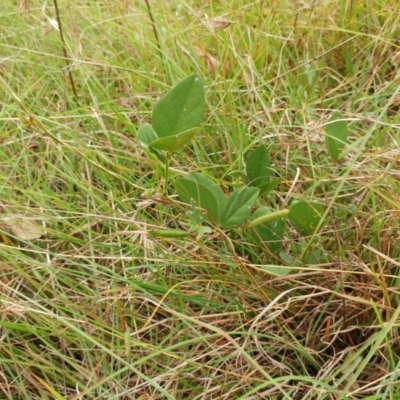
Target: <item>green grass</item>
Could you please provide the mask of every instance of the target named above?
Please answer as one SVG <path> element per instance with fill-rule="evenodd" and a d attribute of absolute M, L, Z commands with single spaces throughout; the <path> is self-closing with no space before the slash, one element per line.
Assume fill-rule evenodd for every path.
<path fill-rule="evenodd" d="M 157 41 L 145 2 L 59 2 L 61 22 L 79 101 L 75 101 L 59 34 L 52 25 L 56 17 L 53 3 L 31 0 L 23 13 L 16 1 L 7 1 L 0 11 L 0 197 L 1 201 L 0 256 L 0 399 L 373 399 L 400 399 L 399 294 L 399 122 L 399 84 L 398 2 L 394 0 L 291 2 L 214 2 L 186 1 L 150 2 L 158 36 Z M 287 223 L 283 255 L 271 257 L 239 232 L 226 235 L 215 229 L 201 238 L 167 239 L 150 236 L 153 229 L 188 229 L 188 207 L 178 202 L 172 184 L 169 188 L 170 199 L 163 196 L 163 168 L 147 157 L 135 139 L 137 127 L 150 120 L 154 104 L 169 88 L 191 73 L 200 73 L 206 86 L 207 106 L 201 132 L 189 146 L 171 157 L 171 180 L 198 170 L 217 180 L 227 193 L 238 185 L 231 171 L 243 171 L 246 154 L 262 142 L 268 145 L 275 174 L 283 179 L 275 192 L 260 203 L 277 211 L 300 199 L 318 201 L 326 211 L 322 228 L 313 237 L 301 237 Z M 348 120 L 349 141 L 344 158 L 335 163 L 327 156 L 324 140 L 325 124 L 336 109 Z M 43 227 L 41 238 L 31 239 L 16 234 L 10 215 Z M 233 21 L 222 30 L 212 29 L 215 17 Z M 284 276 L 269 274 L 266 265 L 292 271 Z"/>

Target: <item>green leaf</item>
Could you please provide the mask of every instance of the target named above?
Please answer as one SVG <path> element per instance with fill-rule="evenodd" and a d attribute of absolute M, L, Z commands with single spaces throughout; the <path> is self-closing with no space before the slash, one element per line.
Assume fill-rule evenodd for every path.
<path fill-rule="evenodd" d="M 150 124 L 146 123 L 139 127 L 136 137 L 139 142 L 144 149 L 151 152 L 157 156 L 159 160 L 165 163 L 165 154 L 161 151 L 151 148 L 151 144 L 158 139 L 157 135 L 153 128 Z"/>
<path fill-rule="evenodd" d="M 196 75 L 192 75 L 187 77 L 175 86 L 157 102 L 153 111 L 152 122 L 153 127 L 159 138 L 171 136 L 186 132 L 198 126 L 203 119 L 203 115 L 205 100 L 204 88 L 201 79 Z"/>
<path fill-rule="evenodd" d="M 296 230 L 300 233 L 304 235 L 312 235 L 317 227 L 324 212 L 323 208 L 317 203 L 300 201 L 291 205 L 289 211 L 288 217 L 290 222 Z"/>
<path fill-rule="evenodd" d="M 325 142 L 328 153 L 333 160 L 338 160 L 340 157 L 340 153 L 346 143 L 348 134 L 347 125 L 346 121 L 343 120 L 343 115 L 339 112 L 334 112 L 331 116 L 328 123 L 325 128 L 326 132 L 325 138 Z"/>
<path fill-rule="evenodd" d="M 219 205 L 222 207 L 224 206 L 226 199 L 226 198 L 220 186 L 217 184 L 212 180 L 206 176 L 202 174 L 197 172 L 193 172 L 188 175 L 187 179 L 189 179 L 197 182 L 205 186 L 212 192 L 216 199 Z"/>
<path fill-rule="evenodd" d="M 221 226 L 226 229 L 231 229 L 241 225 L 247 220 L 251 213 L 251 209 L 254 205 L 258 197 L 259 193 L 259 189 L 252 187 L 243 187 L 245 188 L 238 189 L 232 192 L 226 200 L 222 213 L 223 214 Z"/>
<path fill-rule="evenodd" d="M 177 150 L 192 139 L 198 132 L 198 128 L 195 128 L 177 135 L 170 136 L 161 138 L 152 142 L 150 145 L 151 148 L 159 150 L 164 150 L 169 152 L 173 152 Z"/>
<path fill-rule="evenodd" d="M 138 141 L 139 141 L 143 148 L 148 149 L 150 144 L 156 140 L 158 139 L 157 135 L 153 128 L 149 123 L 146 123 L 139 127 L 136 137 Z"/>
<path fill-rule="evenodd" d="M 270 192 L 281 183 L 282 179 L 283 178 L 278 178 L 265 183 L 263 183 L 258 186 L 260 190 L 260 196 L 268 194 Z"/>
<path fill-rule="evenodd" d="M 221 214 L 220 209 L 220 205 L 212 191 L 206 186 L 198 182 L 194 181 L 190 179 L 183 178 L 175 180 L 175 187 L 181 200 L 189 204 L 193 200 L 197 206 L 206 209 L 215 221 L 219 224 Z"/>
<path fill-rule="evenodd" d="M 266 183 L 270 180 L 271 172 L 269 157 L 267 149 L 264 145 L 260 145 L 248 157 L 246 165 L 246 169 L 247 175 L 250 181 L 250 185 L 259 187 L 262 184 Z"/>
<path fill-rule="evenodd" d="M 282 242 L 284 234 L 284 222 L 282 218 L 274 220 L 258 225 L 253 228 L 249 230 L 252 238 L 256 243 L 260 243 L 260 240 L 272 253 L 277 254 L 279 253 L 282 247 Z M 265 215 L 271 214 L 272 210 L 267 207 L 259 207 L 253 214 L 251 218 L 252 221 Z"/>
<path fill-rule="evenodd" d="M 289 274 L 292 270 L 291 268 L 287 266 L 269 265 L 262 265 L 261 268 L 262 269 L 266 272 L 274 275 L 281 276 L 285 276 Z"/>

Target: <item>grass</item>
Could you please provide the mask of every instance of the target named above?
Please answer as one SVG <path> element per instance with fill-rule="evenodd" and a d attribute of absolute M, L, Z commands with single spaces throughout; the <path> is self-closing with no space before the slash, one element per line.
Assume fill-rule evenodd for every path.
<path fill-rule="evenodd" d="M 56 15 L 52 4 L 34 0 L 23 3 L 10 1 L 1 9 L 0 66 L 1 103 L 0 112 L 1 263 L 0 298 L 0 399 L 396 399 L 400 398 L 399 295 L 399 122 L 399 80 L 398 4 L 395 0 L 291 2 L 202 2 L 187 0 L 151 4 L 157 41 L 145 2 L 59 2 L 66 49 L 72 61 L 67 69 L 60 37 L 54 27 Z M 303 238 L 287 227 L 283 254 L 274 258 L 248 243 L 240 231 L 227 236 L 215 230 L 201 238 L 167 239 L 151 237 L 151 230 L 165 228 L 188 229 L 187 206 L 178 203 L 171 185 L 168 198 L 163 197 L 163 170 L 147 157 L 134 138 L 139 125 L 149 121 L 155 101 L 172 86 L 190 73 L 200 73 L 206 86 L 207 108 L 201 134 L 183 151 L 172 157 L 170 174 L 173 179 L 197 170 L 217 179 L 227 193 L 237 184 L 231 172 L 243 169 L 245 154 L 262 141 L 268 145 L 276 174 L 284 179 L 273 194 L 262 202 L 276 211 L 301 198 L 321 202 L 326 210 L 323 227 L 311 237 Z M 343 113 L 351 131 L 344 159 L 334 163 L 327 155 L 324 142 L 324 126 L 335 109 Z M 16 230 L 12 217 L 23 220 L 22 231 L 41 229 L 41 238 L 29 239 Z M 73 77 L 79 99 L 74 98 L 68 71 Z M 273 264 L 281 274 L 270 274 L 264 266 Z M 220 17 L 232 23 L 215 23 Z"/>

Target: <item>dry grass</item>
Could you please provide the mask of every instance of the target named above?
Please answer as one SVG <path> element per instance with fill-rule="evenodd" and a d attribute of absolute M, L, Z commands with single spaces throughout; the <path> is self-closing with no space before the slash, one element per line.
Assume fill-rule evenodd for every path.
<path fill-rule="evenodd" d="M 399 144 L 398 1 L 350 2 L 346 1 L 282 2 L 222 2 L 206 4 L 197 1 L 150 3 L 158 35 L 156 40 L 145 2 L 59 3 L 70 68 L 66 67 L 52 4 L 39 1 L 6 4 L 1 11 L 0 62 L 1 107 L 0 168 L 2 226 L 0 233 L 1 274 L 0 287 L 0 398 L 9 399 L 347 399 L 397 399 L 399 395 L 399 289 Z M 201 135 L 186 150 L 172 157 L 171 178 L 199 169 L 215 177 L 228 192 L 235 183 L 230 172 L 242 170 L 246 152 L 261 140 L 269 145 L 275 171 L 283 180 L 275 192 L 261 203 L 280 210 L 296 199 L 315 199 L 326 205 L 323 229 L 311 237 L 300 237 L 288 224 L 283 252 L 274 258 L 248 243 L 240 231 L 226 235 L 216 230 L 202 238 L 156 239 L 148 233 L 160 227 L 187 229 L 186 205 L 178 204 L 172 186 L 169 200 L 161 195 L 163 172 L 141 151 L 134 137 L 138 126 L 149 119 L 153 104 L 169 87 L 191 72 L 201 73 L 206 84 L 208 108 Z M 350 135 L 344 159 L 333 163 L 325 151 L 324 127 L 333 109 L 341 111 L 349 123 Z M 41 238 L 31 239 L 16 234 L 5 221 L 12 214 L 42 226 Z M 74 97 L 68 72 L 73 75 L 79 102 Z M 266 266 L 280 267 L 281 274 L 268 274 Z"/>

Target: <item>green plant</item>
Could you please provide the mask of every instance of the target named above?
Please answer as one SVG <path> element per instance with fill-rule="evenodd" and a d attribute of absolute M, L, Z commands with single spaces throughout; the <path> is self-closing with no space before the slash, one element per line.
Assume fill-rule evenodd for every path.
<path fill-rule="evenodd" d="M 251 213 L 260 195 L 265 195 L 272 191 L 281 181 L 281 179 L 272 179 L 273 173 L 270 164 L 268 151 L 265 145 L 260 145 L 247 156 L 246 175 L 240 171 L 235 171 L 244 181 L 244 185 L 234 190 L 226 197 L 219 185 L 210 178 L 199 172 L 190 173 L 186 178 L 175 179 L 175 188 L 181 200 L 198 208 L 206 210 L 206 217 L 200 217 L 198 213 L 191 214 L 191 228 L 189 232 L 177 230 L 156 230 L 153 235 L 163 237 L 184 237 L 195 231 L 199 234 L 206 232 L 203 225 L 205 221 L 224 230 L 231 231 L 238 228 L 250 231 L 250 237 L 253 241 L 266 246 L 273 253 L 278 254 L 282 246 L 284 227 L 283 220 L 287 218 L 298 232 L 305 235 L 313 235 L 323 214 L 323 208 L 315 202 L 297 201 L 293 202 L 289 209 L 274 211 L 267 207 L 261 206 Z M 196 75 L 191 75 L 180 82 L 158 101 L 153 112 L 152 125 L 147 123 L 140 127 L 137 138 L 144 148 L 165 164 L 165 176 L 167 185 L 169 154 L 182 148 L 196 135 L 204 108 L 204 91 L 200 78 Z"/>
<path fill-rule="evenodd" d="M 209 178 L 199 173 L 192 173 L 186 178 L 176 179 L 175 186 L 180 198 L 185 202 L 189 203 L 193 200 L 197 206 L 207 210 L 211 220 L 223 229 L 232 229 L 241 226 L 248 218 L 259 194 L 259 189 L 252 187 L 244 187 L 234 190 L 227 198 L 223 193 L 222 189 Z"/>
<path fill-rule="evenodd" d="M 137 134 L 137 138 L 143 147 L 151 153 L 156 155 L 159 160 L 165 163 L 165 194 L 168 182 L 169 154 L 180 149 L 192 139 L 198 133 L 198 126 L 202 120 L 204 108 L 205 98 L 203 85 L 200 79 L 197 75 L 192 75 L 187 77 L 179 83 L 159 100 L 154 109 L 152 116 L 152 125 L 146 123 L 140 127 Z"/>
<path fill-rule="evenodd" d="M 312 2 L 310 9 L 298 1 L 285 8 L 282 2 L 235 2 L 235 13 L 230 2 L 145 2 L 81 2 L 74 0 L 59 3 L 60 25 L 52 2 L 3 2 L 0 13 L 7 34 L 0 36 L 3 53 L 0 83 L 2 96 L 0 109 L 1 205 L 0 235 L 1 265 L 2 398 L 28 399 L 83 398 L 129 399 L 156 398 L 183 400 L 192 398 L 351 399 L 387 400 L 398 398 L 400 391 L 400 348 L 398 339 L 399 277 L 399 159 L 398 11 L 398 1 L 348 2 Z M 134 137 L 140 125 L 150 122 L 155 102 L 194 67 L 205 84 L 207 106 L 198 136 L 182 149 L 170 154 L 168 197 L 160 196 L 157 188 L 164 189 L 164 163 L 149 149 L 149 158 Z M 196 171 L 205 174 L 228 195 L 235 189 L 253 184 L 247 180 L 250 154 L 263 143 L 270 156 L 270 180 L 283 179 L 273 191 L 259 196 L 246 223 L 224 231 L 195 202 L 179 203 L 174 181 Z M 316 201 L 324 207 L 325 226 L 310 237 L 293 229 L 288 215 L 269 222 L 275 248 L 260 224 L 249 228 L 253 221 L 287 208 L 297 200 Z M 349 137 L 335 162 L 325 147 L 325 127 L 334 111 L 340 110 L 349 127 Z M 157 228 L 166 238 L 153 238 L 150 233 Z M 72 75 L 80 102 L 73 100 Z M 138 112 L 149 119 L 136 124 Z M 57 30 L 63 28 L 65 47 Z M 64 47 L 71 62 L 62 56 Z"/>
<path fill-rule="evenodd" d="M 346 144 L 348 133 L 347 128 L 347 124 L 340 112 L 336 111 L 331 116 L 326 127 L 326 131 L 325 142 L 328 153 L 333 160 L 337 161 L 341 156 L 341 152 Z"/>
<path fill-rule="evenodd" d="M 267 148 L 263 145 L 260 145 L 248 156 L 246 164 L 246 169 L 247 175 L 244 175 L 244 179 L 246 184 L 260 188 L 260 195 L 266 195 L 276 187 L 283 180 L 279 178 L 277 179 L 271 179 L 273 171 L 271 170 L 269 156 Z"/>

